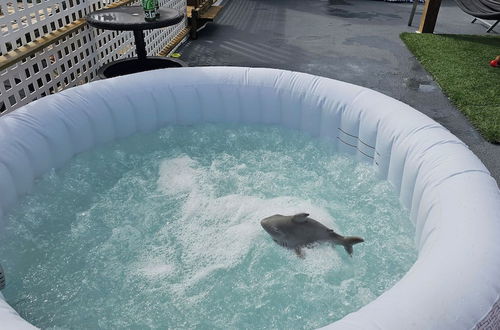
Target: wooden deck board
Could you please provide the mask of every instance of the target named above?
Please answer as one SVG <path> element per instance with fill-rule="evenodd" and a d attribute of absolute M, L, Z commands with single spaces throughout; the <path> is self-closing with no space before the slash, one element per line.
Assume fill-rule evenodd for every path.
<path fill-rule="evenodd" d="M 210 21 L 213 21 L 218 15 L 219 14 L 223 7 L 221 6 L 211 6 L 206 12 L 200 15 L 200 18 Z"/>
<path fill-rule="evenodd" d="M 187 6 L 186 9 L 186 14 L 188 18 L 192 18 L 192 11 L 196 8 L 193 6 Z"/>

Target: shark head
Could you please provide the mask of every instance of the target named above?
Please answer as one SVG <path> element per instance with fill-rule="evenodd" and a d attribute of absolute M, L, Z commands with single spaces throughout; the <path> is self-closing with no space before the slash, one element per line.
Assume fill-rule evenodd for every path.
<path fill-rule="evenodd" d="M 302 222 L 306 221 L 309 214 L 305 213 L 301 213 L 294 216 L 289 216 L 275 215 L 261 220 L 261 225 L 266 232 L 270 235 L 275 242 L 279 244 L 284 246 L 288 246 L 289 242 L 290 232 L 296 225 Z"/>
<path fill-rule="evenodd" d="M 284 233 L 281 227 L 279 222 L 273 220 L 273 217 L 269 217 L 262 220 L 261 221 L 261 225 L 266 232 L 276 241 L 280 241 L 284 236 Z"/>

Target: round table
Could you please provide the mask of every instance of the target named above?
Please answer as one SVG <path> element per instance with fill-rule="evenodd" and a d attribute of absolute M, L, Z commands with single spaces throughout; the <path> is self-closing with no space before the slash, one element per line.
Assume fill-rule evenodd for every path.
<path fill-rule="evenodd" d="M 114 8 L 99 10 L 88 14 L 86 18 L 89 25 L 93 27 L 106 30 L 125 31 L 133 31 L 136 48 L 137 58 L 131 58 L 123 59 L 109 63 L 99 69 L 98 74 L 99 78 L 106 78 L 138 72 L 162 68 L 186 66 L 184 62 L 176 59 L 161 57 L 147 56 L 143 31 L 171 26 L 180 23 L 184 17 L 182 13 L 175 9 L 159 7 L 160 16 L 154 21 L 146 21 L 143 10 L 141 6 L 124 6 Z"/>

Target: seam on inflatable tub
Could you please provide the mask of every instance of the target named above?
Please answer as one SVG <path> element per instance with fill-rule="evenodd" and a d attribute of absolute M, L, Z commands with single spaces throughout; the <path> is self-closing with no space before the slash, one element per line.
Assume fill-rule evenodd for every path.
<path fill-rule="evenodd" d="M 313 76 L 311 84 L 310 91 L 313 93 L 315 93 L 319 84 L 320 80 L 321 80 L 320 77 L 316 76 Z"/>
<path fill-rule="evenodd" d="M 281 82 L 284 75 L 284 72 L 282 71 L 280 71 L 273 84 L 273 88 L 275 88 L 276 89 L 280 82 Z"/>
<path fill-rule="evenodd" d="M 33 158 L 31 156 L 31 152 L 27 152 L 30 150 L 19 140 L 20 139 L 14 138 L 10 140 L 12 141 L 13 139 L 13 145 L 16 145 L 20 147 L 23 151 L 27 158 L 29 162 L 29 166 L 32 171 L 32 175 L 34 176 L 34 170 L 32 166 L 32 164 L 34 164 Z M 13 120 L 18 120 L 15 118 L 13 118 Z"/>
<path fill-rule="evenodd" d="M 375 152 L 380 158 L 381 156 L 377 149 L 377 144 L 378 146 L 380 127 L 381 120 L 380 117 L 377 121 L 376 127 L 375 140 L 375 145 L 374 150 L 375 148 Z"/>
<path fill-rule="evenodd" d="M 36 133 L 41 136 L 47 145 L 48 149 L 51 154 L 50 156 L 52 161 L 53 160 L 55 159 L 54 153 L 51 147 L 50 139 L 44 134 L 43 134 L 35 127 L 31 125 L 30 121 L 26 120 L 27 119 L 23 116 L 16 116 L 15 119 L 24 123 L 32 130 Z"/>
<path fill-rule="evenodd" d="M 241 93 L 242 93 L 240 89 L 240 88 L 237 87 L 236 90 L 238 106 L 238 113 L 239 119 L 241 119 L 245 117 L 244 112 L 242 100 Z"/>
<path fill-rule="evenodd" d="M 167 85 L 167 88 L 171 96 L 171 97 L 174 107 L 173 112 L 174 110 L 175 123 L 173 124 L 178 124 L 180 123 L 178 111 L 178 103 L 176 98 L 172 90 L 170 85 Z M 183 87 L 185 87 L 184 85 Z"/>
<path fill-rule="evenodd" d="M 14 143 L 14 144 L 19 146 L 23 151 L 27 158 L 29 162 L 28 166 L 29 166 L 31 173 L 32 180 L 36 179 L 35 178 L 35 171 L 32 165 L 33 164 L 35 163 L 31 155 L 31 152 L 28 152 L 29 149 L 22 143 L 18 140 L 16 139 Z M 12 173 L 10 173 L 11 175 L 12 177 Z"/>
<path fill-rule="evenodd" d="M 0 162 L 7 170 L 10 177 L 10 178 L 14 184 L 14 187 L 11 189 L 15 191 L 16 200 L 18 199 L 16 198 L 20 196 L 13 174 L 12 169 L 3 162 Z M 5 205 L 3 206 L 7 206 L 9 205 Z"/>
<path fill-rule="evenodd" d="M 80 112 L 84 114 L 84 115 L 87 119 L 89 125 L 92 132 L 92 136 L 90 137 L 92 141 L 91 147 L 96 145 L 96 140 L 97 132 L 92 120 L 92 118 L 88 112 L 85 110 L 88 109 L 84 107 Z M 81 95 L 78 91 L 74 92 L 80 97 L 80 99 L 88 105 L 86 98 Z M 69 98 L 69 101 L 74 104 L 73 98 Z"/>
<path fill-rule="evenodd" d="M 226 117 L 227 122 L 231 122 L 231 119 L 227 117 L 227 109 L 226 102 L 223 95 L 222 90 L 216 84 L 217 95 L 218 93 L 218 98 L 220 99 L 221 111 L 224 116 L 225 119 Z"/>
<path fill-rule="evenodd" d="M 468 173 L 472 173 L 476 172 L 484 174 L 488 176 L 488 178 L 492 176 L 488 173 L 482 170 L 465 170 L 463 171 L 457 172 L 446 177 L 442 179 L 438 182 L 429 182 L 425 183 L 422 189 L 422 195 L 423 197 L 425 191 L 426 191 L 431 187 L 435 188 L 447 181 L 449 179 L 456 176 Z M 422 225 L 421 230 L 422 230 L 426 223 L 431 210 L 434 208 L 434 203 L 429 209 L 424 217 L 425 221 Z M 419 204 L 420 206 L 420 201 Z"/>
<path fill-rule="evenodd" d="M 74 155 L 75 145 L 76 145 L 67 122 L 66 121 L 64 118 L 65 117 L 59 117 L 65 128 L 71 144 L 72 149 L 70 158 Z M 65 110 L 58 108 L 59 111 L 62 112 Z"/>
<path fill-rule="evenodd" d="M 422 200 L 422 194 L 419 199 L 420 200 L 414 202 L 416 187 L 417 189 L 416 184 L 415 184 L 420 174 L 421 169 L 423 165 L 423 162 L 420 162 L 417 168 L 414 178 L 411 193 L 410 204 L 411 202 L 410 209 L 409 207 L 410 211 L 415 207 L 417 207 L 417 212 L 418 210 L 419 205 L 420 207 L 421 198 Z M 419 204 L 415 206 L 414 204 Z"/>
<path fill-rule="evenodd" d="M 299 96 L 296 103 L 295 101 L 292 106 L 295 106 L 294 110 L 296 110 L 295 116 L 294 116 L 297 120 L 297 122 L 291 122 L 291 127 L 292 129 L 296 129 L 302 132 L 303 130 L 303 122 L 302 118 L 303 114 L 303 97 L 304 93 L 300 92 L 297 92 L 299 93 L 295 94 Z"/>
<path fill-rule="evenodd" d="M 366 88 L 362 88 L 353 98 L 349 104 L 345 104 L 345 107 L 340 108 L 340 117 L 341 119 L 339 123 L 341 123 L 344 114 L 347 110 L 348 109 L 353 107 L 353 106 L 361 95 L 370 91 L 370 90 Z M 358 111 L 358 116 L 357 120 L 358 128 L 358 136 L 355 136 L 342 130 L 339 125 L 338 129 L 342 132 L 355 138 L 359 140 L 359 135 L 361 111 Z"/>
<path fill-rule="evenodd" d="M 402 139 L 401 140 L 402 142 L 409 138 L 411 136 L 421 131 L 429 129 L 434 129 L 436 128 L 450 132 L 449 131 L 441 125 L 437 123 L 431 123 L 418 127 L 414 128 L 411 130 L 405 135 L 404 136 L 399 135 L 396 137 L 400 137 L 401 136 Z"/>
<path fill-rule="evenodd" d="M 421 155 L 422 157 L 424 153 L 428 152 L 428 151 L 436 146 L 447 144 L 453 144 L 462 145 L 466 147 L 468 150 L 468 146 L 463 142 L 458 140 L 442 140 L 444 141 L 439 141 L 429 146 L 425 149 L 422 151 L 422 155 Z"/>
<path fill-rule="evenodd" d="M 249 80 L 249 76 L 251 69 L 253 72 L 252 68 L 247 68 L 244 70 L 243 77 L 243 81 L 245 85 L 248 85 Z"/>
<path fill-rule="evenodd" d="M 363 88 L 354 96 L 349 105 L 350 106 L 354 104 L 355 104 L 355 103 L 362 94 L 372 91 L 366 88 Z"/>
<path fill-rule="evenodd" d="M 381 178 L 388 181 L 393 189 L 395 187 L 393 183 L 393 182 L 389 180 L 389 173 L 392 155 L 392 153 L 395 137 L 391 135 L 390 139 L 386 145 L 387 154 L 383 155 L 379 153 L 377 154 L 380 158 L 381 162 L 380 163 L 384 166 L 380 168 L 384 171 L 383 172 L 379 172 Z"/>
<path fill-rule="evenodd" d="M 413 199 L 415 194 L 416 186 L 415 184 L 420 174 L 421 169 L 423 165 L 424 161 L 422 160 L 426 153 L 433 148 L 437 146 L 448 144 L 451 144 L 462 145 L 468 148 L 466 144 L 461 141 L 447 140 L 443 140 L 445 141 L 439 141 L 427 147 L 427 148 L 420 152 L 420 154 L 416 157 L 419 157 L 415 160 L 420 162 L 419 163 L 413 182 L 413 188 L 411 194 L 411 199 L 410 201 L 411 205 L 411 209 L 412 207 L 413 209 L 414 205 Z M 404 166 L 403 168 L 403 172 L 402 176 L 404 177 L 405 173 L 405 170 L 406 166 Z M 421 200 L 422 196 L 420 196 L 417 207 L 419 207 Z M 405 165 L 406 165 L 407 159 L 406 154 L 405 159 Z M 407 150 L 408 154 L 409 150 Z M 435 185 L 437 186 L 439 183 Z M 454 176 L 455 174 L 451 175 Z M 483 172 L 485 171 L 480 171 Z"/>
<path fill-rule="evenodd" d="M 405 175 L 405 170 L 408 158 L 408 155 L 410 151 L 411 150 L 407 149 L 404 152 L 404 156 L 403 161 L 399 168 L 402 170 L 397 172 L 399 172 L 399 175 L 394 175 L 399 178 L 399 183 L 397 187 L 394 184 L 394 187 L 399 197 L 401 198 L 401 191 L 403 183 L 403 179 Z M 408 207 L 408 205 L 405 205 L 405 207 Z M 391 152 L 391 154 L 392 156 L 393 152 Z"/>
<path fill-rule="evenodd" d="M 298 78 L 297 74 L 293 73 L 291 76 L 291 77 L 289 85 L 291 87 L 285 89 L 290 92 L 294 91 L 295 87 L 294 89 L 293 85 L 294 87 Z"/>
<path fill-rule="evenodd" d="M 130 106 L 131 108 L 132 106 L 133 117 L 134 115 L 134 121 L 133 126 L 134 124 L 134 129 L 132 133 L 131 134 L 132 134 L 139 131 L 138 128 L 138 124 L 139 120 L 137 114 L 136 110 L 135 112 L 135 108 L 134 104 L 130 98 L 128 94 L 124 96 L 126 97 L 125 98 L 128 102 Z M 126 134 L 129 135 L 131 135 L 130 134 Z"/>
<path fill-rule="evenodd" d="M 466 170 L 454 173 L 442 179 L 438 182 L 435 185 L 435 187 L 439 186 L 447 180 L 453 177 L 464 174 L 476 172 L 485 174 L 489 177 L 491 177 L 490 173 L 487 172 L 487 171 L 475 169 L 470 169 L 472 170 Z"/>
<path fill-rule="evenodd" d="M 321 137 L 322 135 L 322 130 L 321 132 L 322 127 L 321 123 L 323 122 L 323 119 L 325 115 L 324 112 L 325 112 L 324 108 L 325 109 L 326 98 L 323 96 L 319 98 L 318 106 L 319 110 L 319 122 L 317 126 L 318 128 L 318 133 L 317 137 Z"/>
<path fill-rule="evenodd" d="M 201 111 L 199 111 L 201 119 L 201 122 L 205 122 L 206 115 L 205 114 L 203 110 L 203 108 L 200 103 L 201 97 L 201 95 L 198 88 L 197 89 L 196 85 L 195 85 L 191 87 L 193 87 L 197 98 L 199 109 L 201 109 Z"/>
<path fill-rule="evenodd" d="M 456 176 L 469 173 L 473 173 L 475 172 L 484 174 L 488 176 L 489 177 L 491 177 L 490 173 L 487 172 L 483 170 L 473 169 L 470 170 L 466 170 L 457 172 L 447 176 L 447 177 L 443 178 L 437 182 L 429 182 L 431 181 L 426 182 L 422 188 L 422 196 L 420 197 L 419 206 L 421 202 L 421 197 L 423 196 L 425 191 L 426 191 L 431 187 L 435 188 L 447 181 L 447 180 Z M 427 219 L 428 215 L 433 207 L 432 205 L 431 207 L 424 218 Z"/>
<path fill-rule="evenodd" d="M 116 126 L 116 121 L 117 121 L 113 111 L 109 103 L 103 98 L 102 97 L 102 101 L 109 112 L 112 120 L 113 136 L 113 140 L 117 138 L 118 136 L 117 134 L 118 130 Z"/>
<path fill-rule="evenodd" d="M 364 88 L 358 92 L 353 98 L 349 104 L 345 104 L 344 106 L 339 109 L 340 117 L 339 126 L 336 128 L 342 132 L 355 138 L 359 140 L 359 137 L 345 132 L 340 128 L 342 121 L 343 121 L 344 113 L 353 106 L 356 101 L 363 93 L 367 92 L 367 89 Z M 359 134 L 359 125 L 360 115 L 358 111 L 357 125 L 358 123 L 358 136 Z"/>
<path fill-rule="evenodd" d="M 409 205 L 405 205 L 406 209 L 407 207 L 411 214 L 411 212 L 415 206 L 413 201 L 415 197 L 415 191 L 417 188 L 415 184 L 416 183 L 422 167 L 422 162 L 420 162 L 411 181 L 411 186 L 408 198 L 407 198 Z M 405 159 L 405 163 L 403 166 L 403 171 L 401 175 L 401 189 L 403 186 L 403 180 L 406 176 L 405 177 L 406 169 L 406 157 Z M 420 207 L 420 199 L 417 206 L 415 207 Z M 400 201 L 401 199 L 401 193 L 400 191 L 399 195 Z"/>
<path fill-rule="evenodd" d="M 281 124 L 285 123 L 284 122 L 283 101 L 282 103 L 282 94 L 280 91 L 277 96 L 278 102 L 279 119 Z"/>
<path fill-rule="evenodd" d="M 422 234 L 421 234 L 424 229 L 425 225 L 427 221 L 425 221 L 420 231 L 418 248 L 419 256 L 420 254 L 420 253 L 426 245 L 426 244 L 430 237 L 434 234 L 436 229 L 435 227 L 431 229 L 427 235 L 422 239 Z M 433 207 L 434 206 L 432 206 L 428 213 L 429 214 Z"/>
<path fill-rule="evenodd" d="M 261 89 L 257 89 L 257 92 L 258 96 L 256 101 L 258 104 L 257 109 L 259 109 L 258 112 L 258 119 L 259 123 L 262 123 L 265 115 L 264 116 L 263 101 Z"/>
<path fill-rule="evenodd" d="M 405 141 L 418 132 L 429 129 L 437 128 L 446 130 L 445 128 L 438 124 L 431 123 L 417 128 L 412 130 L 406 135 L 402 138 L 400 145 Z M 404 176 L 405 176 L 405 170 L 408 159 L 409 154 L 411 154 L 411 149 L 407 148 L 404 153 L 404 159 L 403 159 L 401 175 L 399 187 L 395 187 L 399 195 L 401 194 L 401 190 Z M 431 148 L 428 148 L 422 152 L 422 155 L 429 149 Z M 435 145 L 439 145 L 442 141 L 438 141 Z M 434 146 L 433 144 L 431 147 Z M 393 137 L 396 138 L 398 137 Z M 392 155 L 392 150 L 391 153 Z"/>
<path fill-rule="evenodd" d="M 160 116 L 159 113 L 160 109 L 160 105 L 157 98 L 155 93 L 150 93 L 151 97 L 152 97 L 155 108 L 154 128 L 156 131 L 159 127 L 159 121 Z"/>

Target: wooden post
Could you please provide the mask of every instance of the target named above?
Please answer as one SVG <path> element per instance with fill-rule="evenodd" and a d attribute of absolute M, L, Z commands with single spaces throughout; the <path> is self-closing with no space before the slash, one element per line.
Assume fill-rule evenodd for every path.
<path fill-rule="evenodd" d="M 436 23 L 439 10 L 441 4 L 441 0 L 426 0 L 425 2 L 418 32 L 423 33 L 433 33 Z M 414 0 L 417 1 L 419 0 Z"/>

